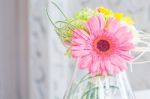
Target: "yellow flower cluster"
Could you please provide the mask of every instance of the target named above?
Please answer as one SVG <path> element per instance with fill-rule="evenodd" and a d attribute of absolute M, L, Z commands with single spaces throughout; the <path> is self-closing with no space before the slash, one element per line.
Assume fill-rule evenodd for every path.
<path fill-rule="evenodd" d="M 110 10 L 106 8 L 102 7 L 98 7 L 97 10 L 98 12 L 102 13 L 107 16 L 112 16 L 116 18 L 116 19 L 120 21 L 124 21 L 130 25 L 133 25 L 134 23 L 134 22 L 130 17 L 122 15 L 124 14 L 122 13 L 117 13 L 113 12 Z"/>

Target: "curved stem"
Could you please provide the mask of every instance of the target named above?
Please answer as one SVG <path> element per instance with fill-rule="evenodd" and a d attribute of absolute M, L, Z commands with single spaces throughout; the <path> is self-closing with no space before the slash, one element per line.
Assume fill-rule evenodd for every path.
<path fill-rule="evenodd" d="M 69 25 L 70 25 L 75 28 L 77 27 L 67 22 L 63 21 L 56 21 L 56 25 L 58 23 L 63 23 Z"/>
<path fill-rule="evenodd" d="M 58 27 L 54 24 L 54 23 L 50 17 L 48 12 L 48 8 L 44 9 L 46 10 L 46 13 L 51 24 L 56 28 Z"/>
<path fill-rule="evenodd" d="M 81 99 L 84 99 L 84 96 L 88 95 L 86 96 L 88 96 L 91 91 L 98 90 L 99 87 L 93 87 L 95 88 L 91 88 L 82 95 Z M 86 99 L 87 99 L 87 98 L 86 97 Z"/>
<path fill-rule="evenodd" d="M 132 64 L 139 64 L 150 63 L 150 61 L 144 61 L 140 62 L 135 62 Z"/>
<path fill-rule="evenodd" d="M 67 17 L 59 7 L 55 2 L 51 1 L 52 4 L 61 12 L 63 16 L 67 19 Z"/>
<path fill-rule="evenodd" d="M 134 61 L 138 60 L 141 56 L 145 54 L 145 52 L 146 52 L 148 51 L 144 51 L 141 53 L 136 57 L 135 58 L 133 61 L 134 64 Z M 147 47 L 149 47 L 150 45 L 148 42 L 142 41 L 140 42 L 147 44 Z"/>

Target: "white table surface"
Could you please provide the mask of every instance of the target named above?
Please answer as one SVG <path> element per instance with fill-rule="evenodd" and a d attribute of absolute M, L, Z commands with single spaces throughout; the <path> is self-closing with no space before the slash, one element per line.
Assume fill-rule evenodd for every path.
<path fill-rule="evenodd" d="M 136 99 L 150 99 L 150 90 L 146 90 L 142 91 L 139 91 L 135 92 Z"/>

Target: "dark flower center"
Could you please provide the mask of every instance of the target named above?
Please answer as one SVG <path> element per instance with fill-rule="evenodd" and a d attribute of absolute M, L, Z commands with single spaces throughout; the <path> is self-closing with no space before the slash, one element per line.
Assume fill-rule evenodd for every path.
<path fill-rule="evenodd" d="M 105 40 L 99 40 L 97 43 L 97 48 L 101 51 L 105 52 L 105 51 L 109 50 L 110 46 L 109 42 Z"/>

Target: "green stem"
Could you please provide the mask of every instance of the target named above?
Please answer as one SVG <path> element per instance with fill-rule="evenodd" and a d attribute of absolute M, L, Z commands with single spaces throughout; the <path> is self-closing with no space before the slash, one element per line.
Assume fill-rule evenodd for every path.
<path fill-rule="evenodd" d="M 96 91 L 94 90 L 98 90 L 98 87 L 93 87 L 95 88 L 91 88 L 82 95 L 81 99 L 85 99 L 83 98 L 87 96 L 88 97 L 90 98 L 88 99 L 92 99 L 91 98 L 92 95 L 90 95 L 95 93 L 91 93 Z M 87 99 L 87 98 L 86 97 L 86 99 Z"/>
<path fill-rule="evenodd" d="M 61 12 L 63 16 L 67 19 L 67 17 L 59 7 L 55 2 L 51 1 L 52 4 Z"/>
<path fill-rule="evenodd" d="M 48 12 L 48 8 L 46 8 L 46 13 L 51 24 L 52 24 L 56 29 L 57 27 L 54 23 L 50 17 Z"/>
<path fill-rule="evenodd" d="M 58 24 L 56 23 L 63 23 L 69 25 L 70 25 L 74 28 L 75 28 L 77 27 L 72 24 L 64 21 L 57 21 L 54 23 Z"/>
<path fill-rule="evenodd" d="M 72 92 L 75 93 L 75 91 L 76 91 L 78 87 L 79 87 L 81 83 L 85 81 L 93 78 L 99 76 L 99 75 L 96 75 L 96 76 L 90 76 L 90 77 L 86 78 L 85 77 L 87 77 L 89 74 L 86 75 L 86 76 L 83 77 L 83 78 L 80 80 L 80 82 L 77 84 L 77 86 L 75 87 L 74 91 Z M 85 79 L 84 79 L 85 78 Z"/>
<path fill-rule="evenodd" d="M 89 73 L 87 74 L 81 78 L 81 79 L 77 85 L 76 86 L 73 92 L 75 92 L 80 84 L 81 83 L 85 80 L 85 78 L 89 76 Z"/>

